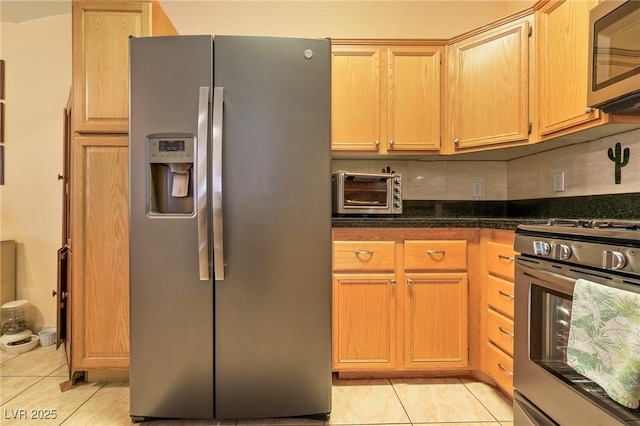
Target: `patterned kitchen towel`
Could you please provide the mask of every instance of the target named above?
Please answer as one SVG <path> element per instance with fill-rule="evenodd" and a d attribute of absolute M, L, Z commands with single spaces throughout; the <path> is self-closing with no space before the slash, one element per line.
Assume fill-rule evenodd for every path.
<path fill-rule="evenodd" d="M 626 407 L 634 409 L 640 406 L 640 295 L 630 292 L 580 279 L 575 282 L 567 353 L 567 362 L 574 370 L 600 385 L 612 399 Z"/>

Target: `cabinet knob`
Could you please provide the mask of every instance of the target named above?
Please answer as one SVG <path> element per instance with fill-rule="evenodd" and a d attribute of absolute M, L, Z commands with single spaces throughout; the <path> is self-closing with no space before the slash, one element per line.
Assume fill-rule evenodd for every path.
<path fill-rule="evenodd" d="M 376 147 L 379 147 L 380 145 L 380 141 L 378 140 L 377 139 L 374 143 Z"/>
<path fill-rule="evenodd" d="M 407 284 L 410 286 L 414 285 L 413 284 L 413 280 L 411 279 L 407 279 Z"/>
<path fill-rule="evenodd" d="M 396 280 L 394 279 L 390 279 L 389 281 L 392 286 L 395 286 L 396 284 Z"/>
<path fill-rule="evenodd" d="M 392 146 L 394 145 L 394 141 L 392 140 L 389 141 L 389 146 L 393 147 Z"/>
<path fill-rule="evenodd" d="M 454 144 L 457 148 L 458 147 L 460 142 L 458 138 L 457 138 L 455 139 L 454 140 Z"/>
<path fill-rule="evenodd" d="M 591 107 L 587 107 L 585 110 L 585 114 L 590 114 L 594 112 L 595 110 L 595 108 Z"/>

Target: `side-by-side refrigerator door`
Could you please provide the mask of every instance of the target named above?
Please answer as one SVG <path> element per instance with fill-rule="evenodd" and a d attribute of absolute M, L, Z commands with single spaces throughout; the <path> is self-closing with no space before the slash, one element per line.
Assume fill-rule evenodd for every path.
<path fill-rule="evenodd" d="M 223 260 L 215 269 L 215 418 L 250 418 L 313 416 L 326 417 L 331 410 L 331 263 L 330 42 L 326 40 L 240 36 L 215 36 L 214 67 L 213 157 L 221 159 L 221 190 L 214 185 L 214 212 L 219 207 L 223 216 Z M 216 133 L 222 134 L 221 155 L 217 155 Z M 216 204 L 217 192 L 221 192 L 222 207 Z"/>
<path fill-rule="evenodd" d="M 137 421 L 152 417 L 213 419 L 213 288 L 211 276 L 211 245 L 208 240 L 211 230 L 208 166 L 210 159 L 212 76 L 213 49 L 211 36 L 175 36 L 166 37 L 132 38 L 130 42 L 130 297 L 131 315 L 130 404 L 132 418 Z"/>

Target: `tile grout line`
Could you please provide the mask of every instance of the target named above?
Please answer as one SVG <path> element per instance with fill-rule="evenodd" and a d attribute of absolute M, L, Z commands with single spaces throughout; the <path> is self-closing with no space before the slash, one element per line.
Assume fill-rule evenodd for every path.
<path fill-rule="evenodd" d="M 69 420 L 72 416 L 78 412 L 78 410 L 94 397 L 106 384 L 106 382 L 99 385 L 101 386 L 75 409 L 63 420 L 59 423 L 58 424 L 59 426 L 62 425 Z"/>
<path fill-rule="evenodd" d="M 14 399 L 25 392 L 26 391 L 34 386 L 39 383 L 47 377 L 45 376 L 2 376 L 2 378 L 24 377 L 35 377 L 40 379 L 35 381 L 35 382 L 23 389 L 13 396 L 6 401 L 4 401 L 0 406 L 5 407 L 7 403 Z"/>
<path fill-rule="evenodd" d="M 498 420 L 494 414 L 478 397 L 465 383 L 461 381 L 461 384 L 472 394 L 473 398 L 477 400 L 482 406 L 494 419 L 494 420 L 500 424 L 501 422 L 502 421 Z"/>
<path fill-rule="evenodd" d="M 413 421 L 409 415 L 409 414 L 398 393 L 391 379 L 387 379 L 400 403 L 406 416 L 409 421 L 409 424 L 412 425 L 414 424 Z"/>

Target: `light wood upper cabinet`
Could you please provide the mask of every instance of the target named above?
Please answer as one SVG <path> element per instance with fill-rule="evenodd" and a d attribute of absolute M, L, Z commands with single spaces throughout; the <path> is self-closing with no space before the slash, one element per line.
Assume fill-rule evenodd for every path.
<path fill-rule="evenodd" d="M 370 151 L 377 152 L 382 138 L 381 95 L 381 48 L 373 46 L 332 46 L 332 150 L 339 151 Z"/>
<path fill-rule="evenodd" d="M 443 46 L 419 46 L 334 45 L 332 49 L 332 151 L 337 152 L 377 152 L 381 154 L 423 151 L 438 151 L 440 146 L 441 98 L 441 73 Z"/>
<path fill-rule="evenodd" d="M 492 148 L 500 146 L 527 143 L 529 136 L 529 63 L 530 59 L 529 30 L 533 20 L 532 16 L 526 16 L 453 43 L 449 48 L 449 121 L 450 129 L 447 142 L 450 146 L 449 153 Z"/>
<path fill-rule="evenodd" d="M 556 136 L 578 126 L 583 128 L 601 124 L 602 113 L 597 109 L 587 109 L 587 101 L 589 42 L 589 10 L 599 3 L 597 0 L 561 0 L 548 2 L 537 13 L 537 78 L 539 90 L 538 107 L 539 132 L 542 139 Z"/>
<path fill-rule="evenodd" d="M 441 101 L 441 82 L 440 71 L 442 59 L 441 47 L 391 47 L 387 49 L 388 71 L 387 79 L 388 85 L 387 101 L 388 109 L 388 128 L 386 142 L 388 152 L 407 151 L 422 151 L 427 150 L 436 151 L 440 149 Z"/>
<path fill-rule="evenodd" d="M 73 41 L 74 131 L 79 132 L 105 132 L 128 133 L 128 67 L 129 37 L 149 36 L 153 34 L 176 34 L 175 30 L 157 4 L 149 2 L 129 2 L 84 1 L 73 3 Z"/>

